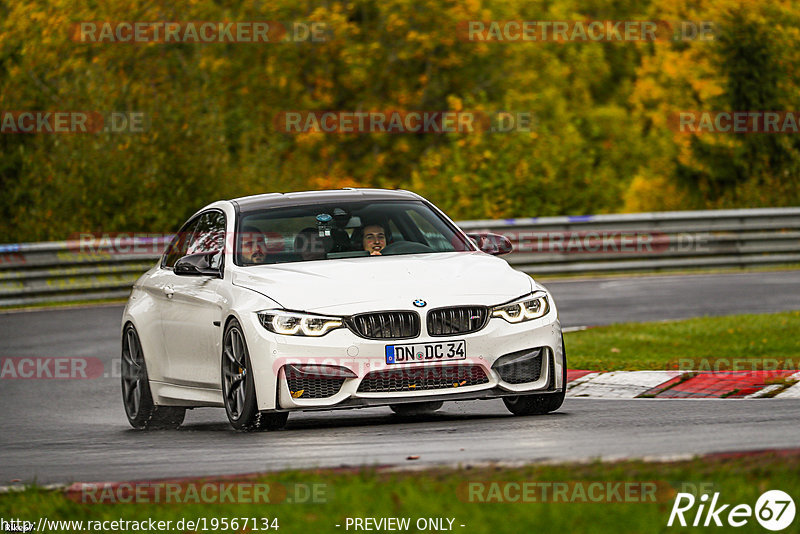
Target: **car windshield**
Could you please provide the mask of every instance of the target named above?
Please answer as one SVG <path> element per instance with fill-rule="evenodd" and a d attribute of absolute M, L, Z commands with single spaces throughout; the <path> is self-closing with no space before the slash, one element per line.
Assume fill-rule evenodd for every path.
<path fill-rule="evenodd" d="M 235 263 L 242 266 L 361 257 L 450 252 L 474 250 L 462 235 L 423 201 L 354 201 L 305 205 L 249 211 L 240 215 L 237 232 Z"/>

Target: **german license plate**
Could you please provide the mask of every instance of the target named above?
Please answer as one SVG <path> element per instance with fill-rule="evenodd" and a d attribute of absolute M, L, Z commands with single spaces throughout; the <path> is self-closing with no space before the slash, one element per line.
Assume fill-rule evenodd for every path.
<path fill-rule="evenodd" d="M 451 341 L 434 343 L 424 343 L 393 345 L 386 345 L 385 349 L 386 361 L 387 364 L 400 364 L 420 362 L 442 361 L 461 360 L 466 359 L 466 344 L 464 340 Z"/>

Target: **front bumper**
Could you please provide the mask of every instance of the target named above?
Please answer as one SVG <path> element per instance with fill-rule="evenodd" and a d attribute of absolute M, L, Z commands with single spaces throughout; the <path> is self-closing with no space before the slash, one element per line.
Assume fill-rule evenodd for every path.
<path fill-rule="evenodd" d="M 412 340 L 371 340 L 360 338 L 347 329 L 339 329 L 319 338 L 276 335 L 264 330 L 254 313 L 248 325 L 250 353 L 259 410 L 311 410 L 347 408 L 430 401 L 488 399 L 521 394 L 560 392 L 563 388 L 562 378 L 563 362 L 561 328 L 554 308 L 547 315 L 538 319 L 513 325 L 499 318 L 491 318 L 483 329 L 475 333 L 444 338 L 429 336 L 425 333 Z M 415 343 L 438 343 L 463 339 L 466 345 L 466 359 L 443 362 L 396 364 L 386 364 L 385 345 Z M 335 380 L 318 376 L 321 385 L 307 382 L 312 387 L 299 389 L 296 373 L 287 378 L 287 366 L 295 364 L 335 366 L 349 371 L 352 377 Z M 539 348 L 539 370 L 529 375 L 532 380 L 520 382 L 519 373 L 499 373 L 495 365 L 504 356 L 524 353 Z M 390 390 L 375 391 L 375 381 L 370 388 L 367 383 L 376 373 L 388 375 L 391 385 Z"/>

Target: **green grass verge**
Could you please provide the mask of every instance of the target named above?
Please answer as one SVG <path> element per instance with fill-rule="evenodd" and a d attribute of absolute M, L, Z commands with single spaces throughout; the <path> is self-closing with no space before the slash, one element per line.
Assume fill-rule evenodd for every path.
<path fill-rule="evenodd" d="M 417 518 L 454 518 L 453 531 L 467 533 L 575 532 L 586 533 L 631 532 L 684 532 L 690 529 L 666 526 L 677 491 L 699 494 L 719 492 L 719 504 L 746 504 L 753 507 L 761 493 L 776 488 L 796 497 L 800 494 L 800 451 L 778 453 L 757 453 L 736 458 L 710 457 L 671 463 L 626 462 L 552 465 L 534 465 L 518 468 L 489 468 L 388 473 L 371 470 L 350 471 L 284 472 L 249 481 L 270 486 L 274 493 L 278 487 L 290 488 L 289 495 L 297 488 L 317 487 L 317 502 L 245 503 L 185 502 L 188 492 L 168 503 L 85 503 L 79 495 L 70 500 L 62 492 L 33 489 L 0 496 L 0 517 L 38 522 L 39 518 L 92 521 L 153 519 L 176 522 L 182 519 L 205 518 L 210 532 L 213 518 L 276 518 L 281 532 L 345 532 L 346 518 L 411 518 L 410 532 L 417 532 Z M 538 486 L 526 497 L 513 486 L 502 486 L 508 482 Z M 753 516 L 739 532 L 765 532 Z M 241 523 L 238 529 L 220 529 L 216 532 L 242 532 Z M 637 490 L 626 497 L 625 483 Z M 592 492 L 589 484 L 600 482 L 599 491 Z M 686 516 L 691 523 L 697 506 Z M 638 491 L 647 486 L 657 491 Z M 563 491 L 556 495 L 557 483 Z M 203 531 L 185 528 L 181 531 Z M 495 488 L 510 488 L 497 492 Z"/>
<path fill-rule="evenodd" d="M 782 313 L 700 318 L 669 322 L 647 323 L 627 323 L 595 328 L 564 334 L 569 368 L 608 371 L 612 370 L 683 369 L 730 371 L 737 367 L 741 370 L 800 369 L 800 311 Z"/>

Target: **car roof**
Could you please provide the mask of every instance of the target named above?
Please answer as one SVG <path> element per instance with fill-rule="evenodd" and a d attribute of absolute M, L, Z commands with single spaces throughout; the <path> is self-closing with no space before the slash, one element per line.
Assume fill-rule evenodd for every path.
<path fill-rule="evenodd" d="M 409 191 L 399 190 L 352 188 L 345 189 L 261 194 L 231 199 L 232 203 L 237 206 L 240 211 L 244 212 L 275 207 L 288 207 L 313 203 L 321 203 L 342 201 L 387 200 L 422 200 L 421 197 Z"/>

